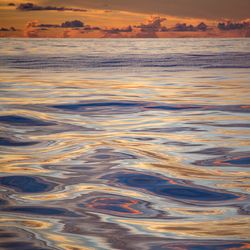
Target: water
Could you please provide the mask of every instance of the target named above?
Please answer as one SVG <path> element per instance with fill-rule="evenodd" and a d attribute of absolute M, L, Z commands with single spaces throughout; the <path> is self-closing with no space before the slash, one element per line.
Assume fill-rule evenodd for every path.
<path fill-rule="evenodd" d="M 154 250 L 171 249 L 205 250 L 210 249 L 250 249 L 249 232 L 249 216 L 250 116 L 250 76 L 250 39 L 137 39 L 133 40 L 35 39 L 0 39 L 0 89 L 1 93 L 0 126 L 1 173 L 0 178 L 1 235 L 0 249 L 40 250 L 51 249 L 84 250 L 89 249 L 150 249 Z"/>

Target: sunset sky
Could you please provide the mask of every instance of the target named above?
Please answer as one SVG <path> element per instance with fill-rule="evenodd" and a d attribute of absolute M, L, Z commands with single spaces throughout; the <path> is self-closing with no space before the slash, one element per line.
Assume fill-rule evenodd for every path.
<path fill-rule="evenodd" d="M 161 25 L 168 28 L 178 23 L 183 23 L 197 25 L 202 21 L 210 26 L 214 26 L 220 21 L 231 20 L 235 22 L 247 21 L 250 17 L 249 13 L 250 5 L 250 0 L 50 0 L 33 0 L 29 1 L 17 0 L 0 0 L 0 28 L 6 28 L 15 27 L 15 29 L 24 30 L 29 26 L 36 26 L 28 24 L 34 21 L 38 24 L 54 24 L 61 25 L 64 21 L 80 20 L 86 25 L 102 27 L 102 29 L 119 28 L 123 28 L 129 25 L 136 26 L 143 24 L 148 24 L 152 21 L 152 16 L 156 16 L 167 19 L 161 22 Z M 32 3 L 36 8 L 19 8 L 20 5 L 28 2 Z M 56 8 L 63 7 L 63 11 Z M 48 10 L 48 6 L 53 7 L 52 9 Z M 53 31 L 58 34 L 62 31 Z M 40 10 L 36 10 L 37 6 Z"/>

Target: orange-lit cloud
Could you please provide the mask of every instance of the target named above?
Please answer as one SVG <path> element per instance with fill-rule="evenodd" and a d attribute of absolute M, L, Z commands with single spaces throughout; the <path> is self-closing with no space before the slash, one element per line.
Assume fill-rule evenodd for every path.
<path fill-rule="evenodd" d="M 138 26 L 137 27 L 141 29 L 142 32 L 155 32 L 159 31 L 163 28 L 162 23 L 168 19 L 164 18 L 163 18 L 159 16 L 153 16 L 149 18 L 146 23 L 144 23 Z"/>
<path fill-rule="evenodd" d="M 34 20 L 32 21 L 27 23 L 25 28 L 24 31 L 24 37 L 38 37 L 38 34 L 39 30 L 37 29 L 38 21 L 39 20 Z"/>

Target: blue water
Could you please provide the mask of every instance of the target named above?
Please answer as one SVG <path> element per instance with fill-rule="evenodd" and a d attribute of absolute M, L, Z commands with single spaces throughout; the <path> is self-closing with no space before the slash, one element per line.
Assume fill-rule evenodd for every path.
<path fill-rule="evenodd" d="M 96 249 L 146 250 L 177 249 L 199 250 L 230 249 L 250 249 L 249 219 L 250 207 L 249 199 L 250 133 L 250 39 L 0 39 L 0 187 L 0 249 L 44 250 L 53 249 L 77 250 Z"/>

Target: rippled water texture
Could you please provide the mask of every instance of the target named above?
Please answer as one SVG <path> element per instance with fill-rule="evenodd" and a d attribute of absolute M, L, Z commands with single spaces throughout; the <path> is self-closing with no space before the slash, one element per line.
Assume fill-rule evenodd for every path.
<path fill-rule="evenodd" d="M 0 200 L 0 249 L 33 250 L 63 249 L 68 250 L 102 249 L 141 250 L 179 250 L 250 249 L 249 192 L 250 140 L 250 39 L 184 39 L 92 40 L 0 39 L 0 128 L 1 171 L 0 178 L 1 193 Z"/>

